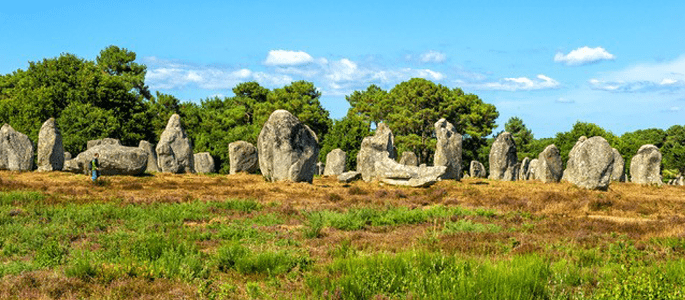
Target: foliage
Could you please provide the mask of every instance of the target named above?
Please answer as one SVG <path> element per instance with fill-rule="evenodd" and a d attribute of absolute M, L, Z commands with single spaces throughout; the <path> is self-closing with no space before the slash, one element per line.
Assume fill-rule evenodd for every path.
<path fill-rule="evenodd" d="M 685 126 L 681 125 L 675 125 L 666 130 L 666 138 L 661 150 L 663 157 L 663 165 L 664 169 L 677 169 L 681 174 L 685 174 Z"/>
<path fill-rule="evenodd" d="M 554 143 L 560 151 L 561 158 L 564 165 L 565 166 L 568 160 L 568 155 L 575 144 L 581 136 L 585 136 L 589 138 L 596 136 L 600 136 L 607 140 L 611 147 L 616 148 L 619 144 L 619 138 L 610 132 L 593 123 L 580 122 L 575 123 L 573 127 L 570 131 L 566 132 L 557 133 L 554 139 Z"/>
<path fill-rule="evenodd" d="M 529 157 L 533 158 L 530 152 L 530 145 L 534 138 L 531 130 L 527 128 L 522 119 L 515 117 L 511 117 L 505 124 L 505 131 L 511 133 L 513 137 L 517 148 L 517 152 L 519 160 L 521 160 L 525 157 Z"/>

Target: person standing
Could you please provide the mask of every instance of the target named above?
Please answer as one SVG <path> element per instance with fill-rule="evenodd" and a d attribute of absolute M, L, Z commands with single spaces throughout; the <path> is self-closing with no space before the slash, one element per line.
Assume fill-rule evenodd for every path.
<path fill-rule="evenodd" d="M 100 175 L 99 165 L 99 161 L 98 160 L 99 154 L 97 153 L 95 153 L 93 158 L 90 162 L 90 167 L 92 174 L 92 179 L 93 183 L 95 183 Z"/>

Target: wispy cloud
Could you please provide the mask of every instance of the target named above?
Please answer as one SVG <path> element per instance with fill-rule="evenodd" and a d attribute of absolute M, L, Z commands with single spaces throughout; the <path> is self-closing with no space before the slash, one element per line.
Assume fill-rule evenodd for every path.
<path fill-rule="evenodd" d="M 420 55 L 419 58 L 420 61 L 426 63 L 441 63 L 445 62 L 447 57 L 446 54 L 438 51 L 430 50 Z"/>
<path fill-rule="evenodd" d="M 595 63 L 604 60 L 612 60 L 616 57 L 601 47 L 591 48 L 585 46 L 574 50 L 565 55 L 559 52 L 555 54 L 554 61 L 557 62 L 564 63 L 567 65 L 572 66 L 587 65 L 585 64 Z"/>
<path fill-rule="evenodd" d="M 560 84 L 559 82 L 549 77 L 539 73 L 533 80 L 527 77 L 506 78 L 493 82 L 469 83 L 462 83 L 466 86 L 479 90 L 489 90 L 512 91 L 528 91 L 559 88 Z"/>
<path fill-rule="evenodd" d="M 301 51 L 279 50 L 270 50 L 263 64 L 270 66 L 294 66 L 306 64 L 314 62 L 314 58 L 309 54 L 305 52 Z"/>
<path fill-rule="evenodd" d="M 627 93 L 636 92 L 672 92 L 681 90 L 685 88 L 685 54 L 675 60 L 657 63 L 641 64 L 630 67 L 620 71 L 607 73 L 603 78 L 596 78 L 589 80 L 590 87 L 594 89 L 615 92 L 623 92 Z"/>
<path fill-rule="evenodd" d="M 568 104 L 576 103 L 575 102 L 575 100 L 562 97 L 561 97 L 554 101 L 557 103 Z"/>

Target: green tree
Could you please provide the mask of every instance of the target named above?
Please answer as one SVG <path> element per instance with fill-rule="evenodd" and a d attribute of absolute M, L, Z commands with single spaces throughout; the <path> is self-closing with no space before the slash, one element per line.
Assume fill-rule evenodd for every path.
<path fill-rule="evenodd" d="M 637 130 L 633 132 L 628 132 L 621 135 L 620 140 L 616 148 L 617 148 L 623 157 L 626 163 L 626 169 L 629 169 L 629 164 L 632 158 L 637 152 L 640 147 L 646 144 L 652 144 L 661 149 L 666 138 L 666 133 L 663 129 L 651 128 L 651 129 Z"/>
<path fill-rule="evenodd" d="M 519 160 L 521 160 L 525 157 L 529 157 L 533 158 L 530 152 L 530 145 L 534 138 L 531 130 L 527 128 L 522 119 L 514 116 L 509 119 L 505 124 L 505 131 L 511 133 L 513 137 L 517 147 L 517 152 Z"/>
<path fill-rule="evenodd" d="M 578 120 L 570 131 L 566 132 L 557 133 L 554 139 L 554 143 L 560 151 L 564 168 L 568 160 L 568 156 L 570 151 L 581 136 L 585 136 L 589 138 L 596 136 L 600 136 L 607 140 L 607 141 L 613 148 L 617 148 L 619 144 L 619 138 L 610 132 L 593 123 L 579 122 Z"/>
<path fill-rule="evenodd" d="M 663 157 L 663 163 L 664 169 L 677 169 L 681 174 L 685 174 L 685 126 L 679 125 L 675 125 L 666 130 L 666 138 L 661 150 Z"/>
<path fill-rule="evenodd" d="M 370 128 L 370 123 L 360 116 L 349 114 L 340 120 L 335 121 L 331 129 L 324 139 L 320 153 L 320 160 L 326 162 L 326 155 L 331 151 L 338 148 L 346 152 L 347 156 L 346 161 L 346 170 L 355 170 L 357 155 L 360 149 L 360 145 L 365 137 L 372 135 Z"/>

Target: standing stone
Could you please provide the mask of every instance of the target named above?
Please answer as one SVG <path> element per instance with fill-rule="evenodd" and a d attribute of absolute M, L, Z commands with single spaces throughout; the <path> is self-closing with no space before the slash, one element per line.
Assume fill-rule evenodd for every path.
<path fill-rule="evenodd" d="M 73 159 L 69 160 L 64 163 L 63 171 L 88 174 L 88 170 L 89 164 L 95 153 L 99 154 L 100 173 L 103 175 L 139 175 L 144 173 L 147 168 L 148 157 L 148 153 L 144 150 L 137 147 L 127 147 L 116 144 L 103 144 L 93 147 L 79 154 Z"/>
<path fill-rule="evenodd" d="M 155 149 L 155 145 L 147 141 L 141 140 L 139 143 L 139 148 L 144 150 L 148 153 L 147 172 L 159 172 L 159 168 L 158 164 L 157 155 Z"/>
<path fill-rule="evenodd" d="M 515 143 L 512 136 L 509 132 L 503 132 L 497 137 L 492 146 L 489 154 L 490 174 L 489 178 L 495 180 L 515 180 L 517 174 L 514 173 L 514 169 L 517 162 L 517 152 Z"/>
<path fill-rule="evenodd" d="M 505 172 L 503 177 L 502 180 L 507 181 L 514 181 L 518 180 L 518 175 L 521 165 L 521 163 L 517 163 L 512 167 L 508 168 Z"/>
<path fill-rule="evenodd" d="M 461 175 L 462 147 L 462 137 L 456 130 L 454 126 L 443 118 L 438 121 L 434 124 L 435 132 L 437 140 L 434 158 L 434 166 L 447 166 L 447 171 L 442 179 L 454 179 L 459 180 Z"/>
<path fill-rule="evenodd" d="M 661 165 L 662 155 L 657 147 L 650 144 L 641 146 L 636 154 L 632 159 L 630 165 L 630 173 L 632 182 L 640 184 L 649 184 L 662 185 L 661 170 Z"/>
<path fill-rule="evenodd" d="M 620 182 L 624 182 L 626 181 L 625 168 L 625 161 L 617 149 L 613 149 L 614 163 L 611 178 L 612 181 Z"/>
<path fill-rule="evenodd" d="M 105 139 L 93 140 L 89 140 L 87 143 L 87 150 L 100 145 L 122 145 L 120 141 L 120 140 L 112 138 L 103 138 Z"/>
<path fill-rule="evenodd" d="M 181 124 L 180 117 L 177 113 L 170 117 L 165 129 L 160 136 L 160 140 L 156 147 L 159 171 L 163 172 L 172 173 L 189 173 L 194 171 L 194 157 L 192 148 L 192 144 L 184 129 Z"/>
<path fill-rule="evenodd" d="M 555 182 L 559 182 L 563 174 L 563 169 L 562 162 L 559 149 L 553 144 L 548 146 L 539 154 L 537 164 L 537 169 L 535 173 L 537 178 L 538 179 L 546 183 Z"/>
<path fill-rule="evenodd" d="M 214 173 L 215 169 L 215 166 L 213 158 L 208 151 L 194 154 L 193 162 L 194 160 L 194 173 Z"/>
<path fill-rule="evenodd" d="M 33 167 L 33 161 L 34 147 L 27 135 L 16 131 L 8 124 L 4 124 L 0 130 L 0 170 L 23 171 L 30 171 Z"/>
<path fill-rule="evenodd" d="M 401 164 L 409 166 L 418 166 L 418 159 L 414 152 L 408 151 L 404 151 L 406 152 L 403 152 L 399 162 Z"/>
<path fill-rule="evenodd" d="M 527 177 L 530 164 L 530 158 L 526 157 L 525 157 L 521 163 L 521 166 L 519 170 L 518 176 L 518 180 L 528 180 L 528 177 Z"/>
<path fill-rule="evenodd" d="M 72 159 L 72 154 L 69 152 L 64 152 L 64 160 L 66 161 Z"/>
<path fill-rule="evenodd" d="M 536 175 L 538 163 L 538 159 L 536 158 L 530 161 L 528 169 L 526 175 L 525 173 L 526 180 L 533 180 L 537 179 L 537 175 Z"/>
<path fill-rule="evenodd" d="M 272 113 L 260 132 L 257 144 L 260 169 L 263 176 L 270 181 L 276 181 L 287 180 L 295 182 L 311 182 L 316 171 L 316 164 L 319 152 L 317 136 L 309 127 L 301 123 L 299 119 L 286 110 L 277 110 Z"/>
<path fill-rule="evenodd" d="M 485 168 L 483 164 L 477 161 L 473 160 L 470 164 L 470 176 L 474 178 L 486 178 L 487 176 Z"/>
<path fill-rule="evenodd" d="M 376 177 L 375 168 L 375 162 L 383 159 L 387 157 L 395 159 L 394 142 L 394 137 L 390 129 L 385 123 L 378 124 L 378 126 L 374 135 L 369 137 L 364 138 L 357 156 L 357 171 L 361 173 L 364 181 L 370 181 Z"/>
<path fill-rule="evenodd" d="M 323 162 L 317 162 L 316 167 L 316 171 L 317 169 L 316 175 L 321 176 L 323 176 L 325 170 L 325 166 Z"/>
<path fill-rule="evenodd" d="M 256 173 L 259 167 L 258 160 L 258 152 L 256 147 L 250 143 L 245 141 L 236 141 L 228 144 L 229 153 L 230 174 L 235 174 L 241 172 L 252 173 Z"/>
<path fill-rule="evenodd" d="M 323 176 L 327 176 L 338 175 L 342 174 L 345 170 L 346 160 L 347 156 L 346 152 L 340 149 L 335 149 L 327 154 L 325 168 Z"/>
<path fill-rule="evenodd" d="M 64 164 L 64 150 L 60 132 L 55 123 L 54 118 L 50 118 L 43 124 L 39 133 L 37 155 L 37 171 L 61 171 Z"/>
<path fill-rule="evenodd" d="M 682 175 L 681 175 L 676 179 L 675 184 L 675 185 L 680 186 L 684 186 L 685 184 L 685 177 Z"/>
<path fill-rule="evenodd" d="M 607 190 L 610 183 L 610 179 L 613 169 L 613 161 L 614 159 L 613 150 L 607 141 L 599 135 L 588 139 L 582 136 L 569 153 L 569 159 L 567 163 L 567 167 L 562 178 L 582 188 L 588 189 Z"/>

